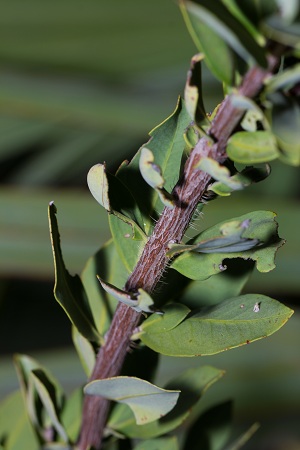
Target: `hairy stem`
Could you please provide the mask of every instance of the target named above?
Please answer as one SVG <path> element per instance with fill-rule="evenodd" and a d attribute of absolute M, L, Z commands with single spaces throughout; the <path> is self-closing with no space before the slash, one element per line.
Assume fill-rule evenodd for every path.
<path fill-rule="evenodd" d="M 173 193 L 176 200 L 176 206 L 172 209 L 166 207 L 163 212 L 143 250 L 140 260 L 126 283 L 125 289 L 132 291 L 142 288 L 150 293 L 154 290 L 160 278 L 168 263 L 166 252 L 170 241 L 181 241 L 197 206 L 211 180 L 208 174 L 200 170 L 195 170 L 194 166 L 202 156 L 208 156 L 222 163 L 226 158 L 226 145 L 228 139 L 242 118 L 244 111 L 233 106 L 230 96 L 227 96 L 222 103 L 211 125 L 209 132 L 215 143 L 211 144 L 209 139 L 202 138 L 191 153 L 185 165 L 182 177 L 174 188 Z M 100 348 L 94 369 L 90 380 L 101 379 L 119 375 L 130 343 L 131 335 L 141 319 L 141 314 L 121 303 L 117 307 L 104 345 Z M 79 450 L 86 450 L 90 447 L 96 450 L 100 449 L 109 407 L 109 401 L 100 397 L 86 396 L 84 401 L 82 425 L 78 446 Z M 251 68 L 244 77 L 243 83 L 239 89 L 239 94 L 249 97 L 254 97 L 262 88 L 264 79 L 273 71 L 277 64 L 276 58 L 270 58 L 268 71 L 258 67 Z"/>

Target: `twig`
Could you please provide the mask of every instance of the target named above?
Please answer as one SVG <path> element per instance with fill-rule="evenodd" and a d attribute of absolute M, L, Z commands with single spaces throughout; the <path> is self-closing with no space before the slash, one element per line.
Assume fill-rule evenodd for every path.
<path fill-rule="evenodd" d="M 206 190 L 211 179 L 208 174 L 200 170 L 195 170 L 194 166 L 202 156 L 208 156 L 221 163 L 226 159 L 226 145 L 228 139 L 242 118 L 244 111 L 233 106 L 230 96 L 227 96 L 222 103 L 212 123 L 208 133 L 213 138 L 215 142 L 212 146 L 207 138 L 202 138 L 191 153 L 185 165 L 182 177 L 173 190 L 173 195 L 176 200 L 176 206 L 172 209 L 166 207 L 163 212 L 143 250 L 140 260 L 126 283 L 125 289 L 132 291 L 142 288 L 150 293 L 154 290 L 168 264 L 166 253 L 168 243 L 173 240 L 180 242 L 190 222 L 196 208 Z M 110 328 L 106 337 L 106 343 L 100 348 L 90 381 L 115 376 L 120 373 L 133 332 L 141 318 L 141 314 L 121 303 L 117 306 Z M 109 401 L 100 397 L 85 396 L 81 433 L 78 445 L 79 450 L 86 450 L 90 447 L 96 450 L 100 449 L 109 407 Z M 255 97 L 261 89 L 265 78 L 272 73 L 277 64 L 277 59 L 270 57 L 268 71 L 258 67 L 251 68 L 244 77 L 243 83 L 237 92 L 242 95 L 249 97 Z"/>

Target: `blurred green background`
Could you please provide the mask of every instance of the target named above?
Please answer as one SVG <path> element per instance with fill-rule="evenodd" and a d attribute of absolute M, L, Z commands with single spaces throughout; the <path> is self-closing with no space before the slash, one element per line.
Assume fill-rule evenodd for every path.
<path fill-rule="evenodd" d="M 182 94 L 190 59 L 196 51 L 184 25 L 178 6 L 171 0 L 126 0 L 96 1 L 62 0 L 58 1 L 15 0 L 1 3 L 0 26 L 0 337 L 0 399 L 16 388 L 17 381 L 12 364 L 12 352 L 25 352 L 36 356 L 53 371 L 68 391 L 84 380 L 84 375 L 71 345 L 70 324 L 53 298 L 53 266 L 47 222 L 47 204 L 54 199 L 57 209 L 65 261 L 70 273 L 81 272 L 87 258 L 97 250 L 109 236 L 106 214 L 91 197 L 86 186 L 86 173 L 94 163 L 106 161 L 109 169 L 113 172 L 124 159 L 129 159 L 148 138 L 147 133 L 174 110 L 178 95 Z M 162 381 L 186 365 L 210 364 L 226 369 L 227 375 L 207 395 L 204 405 L 209 405 L 220 399 L 234 398 L 236 406 L 235 420 L 238 428 L 257 420 L 261 421 L 262 427 L 257 436 L 246 448 L 265 449 L 299 449 L 300 388 L 299 331 L 300 317 L 298 310 L 300 265 L 300 192 L 299 169 L 274 163 L 272 175 L 263 183 L 231 197 L 213 202 L 207 207 L 198 227 L 206 227 L 226 218 L 230 218 L 257 209 L 269 209 L 278 212 L 279 234 L 288 240 L 277 256 L 277 270 L 267 275 L 253 275 L 246 290 L 272 295 L 297 311 L 291 320 L 280 332 L 266 340 L 210 358 L 177 361 L 170 358 L 164 358 L 158 375 Z M 204 68 L 203 89 L 207 111 L 211 110 L 223 96 L 221 87 Z"/>

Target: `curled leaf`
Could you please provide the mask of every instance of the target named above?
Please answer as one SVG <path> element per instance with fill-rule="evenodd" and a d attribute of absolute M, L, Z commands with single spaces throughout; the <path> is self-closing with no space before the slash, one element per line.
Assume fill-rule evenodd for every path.
<path fill-rule="evenodd" d="M 177 402 L 180 392 L 175 390 L 166 390 L 158 387 L 144 380 L 134 377 L 128 377 L 122 376 L 120 377 L 114 377 L 106 379 L 93 381 L 85 386 L 84 392 L 89 395 L 97 395 L 120 403 L 124 403 L 128 405 L 134 413 L 137 425 L 142 425 L 152 422 L 164 416 L 173 409 Z"/>

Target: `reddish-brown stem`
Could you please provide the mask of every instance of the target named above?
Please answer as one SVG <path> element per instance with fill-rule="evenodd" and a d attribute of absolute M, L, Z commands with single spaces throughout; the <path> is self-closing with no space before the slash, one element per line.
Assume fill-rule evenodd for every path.
<path fill-rule="evenodd" d="M 142 288 L 150 293 L 154 290 L 168 263 L 166 252 L 169 241 L 181 241 L 197 206 L 210 181 L 210 176 L 204 172 L 193 168 L 202 156 L 208 156 L 219 162 L 223 162 L 226 157 L 225 148 L 228 139 L 240 121 L 244 111 L 237 108 L 232 104 L 230 96 L 227 96 L 222 103 L 210 128 L 209 133 L 215 142 L 212 146 L 207 138 L 202 138 L 191 153 L 185 165 L 182 177 L 173 190 L 173 194 L 176 200 L 176 206 L 172 209 L 166 207 L 156 225 L 152 234 L 147 242 L 137 265 L 127 281 L 125 289 L 132 291 Z M 125 305 L 120 303 L 117 308 L 109 330 L 106 336 L 106 341 L 99 351 L 94 370 L 89 380 L 101 379 L 118 375 L 121 370 L 133 332 L 141 318 L 140 314 Z M 78 445 L 79 450 L 86 450 L 90 447 L 100 450 L 109 407 L 109 403 L 105 398 L 86 396 L 84 402 L 81 433 Z M 238 93 L 248 97 L 254 97 L 261 89 L 266 76 L 272 72 L 277 62 L 276 58 L 270 58 L 268 71 L 255 66 L 247 72 Z"/>

